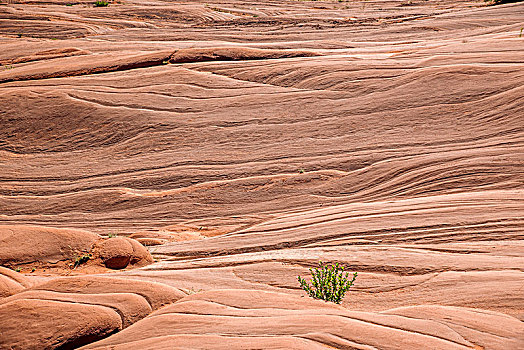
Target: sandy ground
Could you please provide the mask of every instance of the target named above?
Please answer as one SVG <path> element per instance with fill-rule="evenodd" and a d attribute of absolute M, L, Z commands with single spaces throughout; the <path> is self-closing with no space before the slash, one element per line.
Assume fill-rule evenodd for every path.
<path fill-rule="evenodd" d="M 40 258 L 25 259 L 22 273 L 1 269 L 0 348 L 29 349 L 85 346 L 95 349 L 325 349 L 524 349 L 524 12 L 524 3 L 490 6 L 480 1 L 293 1 L 163 1 L 121 0 L 96 8 L 91 1 L 15 0 L 0 5 L 0 225 L 34 225 L 132 237 L 148 246 L 156 262 L 144 267 L 106 274 L 63 277 L 65 269 L 42 271 Z M 341 306 L 308 299 L 296 280 L 320 261 L 341 263 L 360 275 Z M 0 234 L 0 249 L 16 249 L 7 239 Z M 29 273 L 32 261 L 39 269 Z"/>

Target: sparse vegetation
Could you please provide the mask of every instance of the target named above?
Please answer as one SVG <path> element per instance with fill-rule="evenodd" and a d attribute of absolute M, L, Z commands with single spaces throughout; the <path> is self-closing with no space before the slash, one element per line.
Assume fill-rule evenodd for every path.
<path fill-rule="evenodd" d="M 81 265 L 86 263 L 92 258 L 92 254 L 83 254 L 82 256 L 76 257 L 73 265 L 73 269 L 74 269 Z"/>
<path fill-rule="evenodd" d="M 109 233 L 108 235 L 108 239 L 109 238 L 117 237 L 117 234 L 113 233 Z"/>
<path fill-rule="evenodd" d="M 339 304 L 343 299 L 346 293 L 353 284 L 358 274 L 357 272 L 353 273 L 350 280 L 348 271 L 344 275 L 344 266 L 339 265 L 339 263 L 334 264 L 324 265 L 320 262 L 318 268 L 310 268 L 311 276 L 311 285 L 302 277 L 298 276 L 298 280 L 303 290 L 307 292 L 310 297 L 332 302 Z"/>
<path fill-rule="evenodd" d="M 305 173 L 305 169 L 300 169 L 297 171 L 301 174 Z"/>
<path fill-rule="evenodd" d="M 16 269 L 13 271 L 18 272 L 20 273 L 21 272 L 21 268 L 20 267 L 16 267 L 18 268 L 14 268 Z"/>
<path fill-rule="evenodd" d="M 191 288 L 187 290 L 187 294 L 190 295 L 198 293 L 202 291 L 202 289 L 194 289 L 192 286 Z"/>
<path fill-rule="evenodd" d="M 34 267 L 32 267 L 31 272 L 32 273 L 36 271 L 36 268 Z"/>
<path fill-rule="evenodd" d="M 98 0 L 94 2 L 94 6 L 97 7 L 107 7 L 109 4 L 109 2 L 102 0 Z"/>

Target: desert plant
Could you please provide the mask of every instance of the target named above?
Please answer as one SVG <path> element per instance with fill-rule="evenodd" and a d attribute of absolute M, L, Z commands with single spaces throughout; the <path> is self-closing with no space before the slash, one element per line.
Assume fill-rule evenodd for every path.
<path fill-rule="evenodd" d="M 358 274 L 357 272 L 353 273 L 350 280 L 348 271 L 344 275 L 344 266 L 339 265 L 339 263 L 324 265 L 320 262 L 318 268 L 310 268 L 311 276 L 311 285 L 302 277 L 298 276 L 298 280 L 303 290 L 307 292 L 309 296 L 316 299 L 320 299 L 333 302 L 339 304 L 345 296 L 345 294 L 353 284 Z"/>
<path fill-rule="evenodd" d="M 117 234 L 113 233 L 109 233 L 108 235 L 108 239 L 109 238 L 117 237 Z"/>
<path fill-rule="evenodd" d="M 83 255 L 76 257 L 76 258 L 73 265 L 73 269 L 77 268 L 79 266 L 88 262 L 92 257 L 92 255 L 90 254 L 83 254 Z"/>
<path fill-rule="evenodd" d="M 97 7 L 107 7 L 109 4 L 109 2 L 102 0 L 98 0 L 94 2 L 94 6 Z"/>
<path fill-rule="evenodd" d="M 196 289 L 192 287 L 191 288 L 187 290 L 187 294 L 190 295 L 198 293 L 202 291 L 202 289 Z"/>
<path fill-rule="evenodd" d="M 21 268 L 20 267 L 16 267 L 18 268 L 14 268 L 16 269 L 13 271 L 18 272 L 20 273 L 21 272 Z"/>

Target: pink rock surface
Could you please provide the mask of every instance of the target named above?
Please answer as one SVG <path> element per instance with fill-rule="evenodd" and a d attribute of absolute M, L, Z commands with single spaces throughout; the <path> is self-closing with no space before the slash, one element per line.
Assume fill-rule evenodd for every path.
<path fill-rule="evenodd" d="M 38 269 L 48 269 L 70 273 L 89 267 L 96 273 L 96 267 L 104 266 L 111 269 L 123 269 L 129 266 L 132 267 L 145 266 L 153 261 L 149 251 L 136 240 L 126 237 L 116 237 L 105 239 L 94 233 L 83 230 L 75 230 L 24 225 L 0 225 L 0 263 L 11 268 L 34 272 Z"/>
<path fill-rule="evenodd" d="M 20 348 L 74 346 L 126 349 L 199 348 L 244 348 L 471 349 L 523 348 L 524 220 L 524 42 L 522 35 L 523 3 L 489 6 L 481 1 L 255 1 L 221 0 L 177 2 L 126 0 L 95 8 L 88 0 L 68 4 L 57 0 L 16 0 L 0 7 L 0 265 L 22 269 L 23 275 L 0 269 L 0 344 Z M 296 281 L 320 261 L 341 263 L 360 274 L 340 307 L 307 299 Z M 99 247 L 106 262 L 116 258 L 125 269 L 106 276 L 90 275 L 107 271 Z M 86 264 L 70 268 L 82 254 L 93 254 Z M 17 319 L 36 329 L 26 337 Z M 55 274 L 88 274 L 64 278 Z"/>
<path fill-rule="evenodd" d="M 0 299 L 17 293 L 32 285 L 32 283 L 23 275 L 14 271 L 0 266 Z"/>
<path fill-rule="evenodd" d="M 288 345 L 292 348 L 317 348 L 400 349 L 419 349 L 423 347 L 438 349 L 465 349 L 478 347 L 487 348 L 515 348 L 522 344 L 519 338 L 524 329 L 523 323 L 517 319 L 498 313 L 428 305 L 392 310 L 382 313 L 356 312 L 328 303 L 277 293 L 247 290 L 222 290 L 192 295 L 154 313 L 125 330 L 104 340 L 88 345 L 84 349 L 155 349 L 157 344 L 161 347 L 172 346 L 186 348 L 198 348 L 203 344 L 214 349 L 240 348 L 253 349 L 262 346 L 276 350 Z M 273 340 L 261 341 L 261 337 L 269 337 Z M 241 345 L 239 337 L 245 340 Z"/>
<path fill-rule="evenodd" d="M 55 278 L 0 300 L 0 327 L 2 331 L 0 342 L 1 348 L 14 349 L 42 349 L 75 348 L 106 337 L 127 327 L 148 315 L 154 310 L 183 298 L 186 295 L 177 289 L 159 283 L 99 276 L 71 277 Z"/>
<path fill-rule="evenodd" d="M 118 313 L 110 308 L 99 306 L 49 300 L 20 299 L 0 304 L 0 328 L 2 332 L 0 344 L 7 349 L 41 349 L 74 348 L 107 336 L 119 330 L 121 326 L 121 319 Z"/>
<path fill-rule="evenodd" d="M 99 237 L 98 235 L 84 230 L 58 229 L 39 226 L 13 225 L 0 225 L 0 264 L 4 266 L 10 266 L 15 267 L 19 265 L 34 263 L 56 264 L 65 260 L 69 260 L 74 256 L 90 250 L 92 246 Z"/>

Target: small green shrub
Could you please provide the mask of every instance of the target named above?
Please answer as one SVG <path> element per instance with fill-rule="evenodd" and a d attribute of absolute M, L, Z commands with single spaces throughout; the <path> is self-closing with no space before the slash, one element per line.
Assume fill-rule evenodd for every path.
<path fill-rule="evenodd" d="M 357 272 L 353 273 L 351 279 L 349 279 L 349 273 L 344 273 L 344 267 L 337 264 L 323 265 L 321 261 L 318 268 L 310 268 L 311 276 L 311 285 L 302 277 L 298 276 L 298 280 L 303 290 L 307 292 L 310 297 L 332 302 L 339 304 L 345 296 L 345 294 L 353 284 L 358 274 Z"/>
<path fill-rule="evenodd" d="M 16 269 L 13 271 L 18 272 L 20 273 L 21 272 L 21 268 L 20 267 L 16 267 L 18 268 L 14 268 Z"/>
<path fill-rule="evenodd" d="M 108 235 L 108 239 L 109 238 L 117 237 L 117 234 L 113 233 L 109 233 Z"/>
<path fill-rule="evenodd" d="M 102 0 L 98 0 L 94 2 L 94 6 L 97 7 L 107 7 L 109 4 L 109 2 Z"/>
<path fill-rule="evenodd" d="M 92 255 L 90 254 L 83 254 L 75 259 L 73 266 L 73 269 L 77 268 L 79 266 L 88 262 L 92 257 Z"/>

